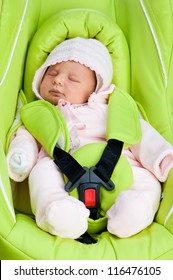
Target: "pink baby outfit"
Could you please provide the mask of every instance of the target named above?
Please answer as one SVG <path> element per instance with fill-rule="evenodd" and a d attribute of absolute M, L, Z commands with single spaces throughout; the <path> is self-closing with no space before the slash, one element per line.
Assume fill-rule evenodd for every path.
<path fill-rule="evenodd" d="M 171 145 L 163 139 L 163 137 L 146 122 L 141 119 L 142 137 L 141 142 L 123 151 L 131 166 L 133 173 L 134 180 L 131 189 L 121 192 L 114 204 L 107 212 L 108 220 L 108 230 L 112 233 L 120 237 L 127 237 L 135 234 L 145 228 L 152 223 L 155 214 L 158 209 L 161 195 L 161 186 L 159 181 L 165 181 L 170 170 L 173 166 L 173 149 Z M 64 180 L 62 174 L 53 161 L 46 153 L 43 148 L 38 155 L 37 163 L 34 162 L 36 153 L 31 153 L 31 150 L 35 151 L 38 150 L 37 142 L 32 138 L 24 128 L 20 128 L 13 141 L 18 140 L 19 147 L 27 153 L 29 157 L 33 156 L 33 161 L 30 166 L 32 170 L 29 175 L 29 184 L 32 210 L 35 215 L 38 226 L 47 231 L 55 235 L 63 237 L 77 238 L 87 230 L 87 220 L 89 213 L 83 203 L 68 195 L 64 189 Z M 70 108 L 69 104 L 63 107 L 62 113 L 66 116 L 70 112 L 73 117 L 73 122 L 69 117 L 68 126 L 73 132 L 71 140 L 71 151 L 74 152 L 76 148 L 83 146 L 87 143 L 98 142 L 105 142 L 106 132 L 105 128 L 106 126 L 105 122 L 107 113 L 107 107 L 106 103 L 91 109 L 87 104 Z M 20 175 L 18 180 L 10 165 L 10 159 L 8 156 L 8 165 L 11 178 L 20 181 Z M 16 154 L 12 140 L 9 153 Z M 23 137 L 28 139 L 28 151 L 24 145 Z M 22 179 L 28 176 L 28 173 L 23 173 Z M 98 122 L 91 122 L 92 118 L 96 118 Z M 90 114 L 87 122 L 88 111 Z M 151 141 L 156 144 L 151 146 Z M 59 104 L 58 108 L 63 105 Z M 61 231 L 57 230 L 61 227 Z M 66 113 L 66 106 L 68 108 Z"/>
<path fill-rule="evenodd" d="M 82 202 L 71 196 L 64 189 L 64 179 L 62 174 L 53 161 L 41 147 L 41 151 L 36 140 L 26 131 L 22 126 L 16 133 L 13 138 L 10 145 L 7 160 L 10 177 L 17 181 L 21 181 L 29 176 L 29 187 L 32 211 L 35 215 L 38 226 L 49 233 L 65 238 L 77 238 L 87 230 L 88 224 L 89 211 Z M 161 182 L 166 180 L 170 170 L 173 166 L 173 147 L 152 127 L 148 123 L 141 119 L 142 138 L 140 142 L 123 151 L 123 153 L 129 162 L 131 166 L 133 174 L 133 183 L 129 190 L 121 192 L 113 205 L 107 212 L 108 221 L 107 228 L 109 232 L 123 238 L 136 234 L 151 224 L 158 209 L 161 195 Z M 77 149 L 86 144 L 96 142 L 106 143 L 106 124 L 108 107 L 107 102 L 109 94 L 113 91 L 114 87 L 111 83 L 113 70 L 105 49 L 104 49 L 94 40 L 88 43 L 95 46 L 99 48 L 102 58 L 109 61 L 109 66 L 104 72 L 97 74 L 97 85 L 96 92 L 92 93 L 86 104 L 71 105 L 65 100 L 60 100 L 56 107 L 65 117 L 70 134 L 71 145 L 70 150 L 71 154 Z M 61 46 L 56 48 L 44 64 L 37 70 L 33 83 L 33 89 L 39 99 L 39 85 L 46 69 L 52 62 L 56 63 L 55 57 L 62 53 L 65 46 L 66 54 L 64 60 L 69 59 L 73 60 L 74 52 L 71 56 L 71 46 L 81 49 L 81 45 L 88 44 L 87 39 L 78 38 L 70 44 L 70 40 Z M 82 56 L 80 59 L 88 68 L 92 64 L 92 71 L 96 62 L 90 62 L 90 58 L 84 62 Z M 63 61 L 58 57 L 58 62 Z M 24 138 L 26 142 L 23 147 Z M 83 52 L 87 48 L 82 48 Z"/>

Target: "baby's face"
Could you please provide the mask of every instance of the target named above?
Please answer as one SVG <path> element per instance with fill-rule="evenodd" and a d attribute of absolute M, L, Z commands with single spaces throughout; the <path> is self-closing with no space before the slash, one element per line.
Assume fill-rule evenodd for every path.
<path fill-rule="evenodd" d="M 59 99 L 63 99 L 68 101 L 72 104 L 81 104 L 87 102 L 89 97 L 96 87 L 96 81 L 95 72 L 89 68 L 76 62 L 70 61 L 64 62 L 58 63 L 49 67 L 46 72 L 41 83 L 40 88 L 40 94 L 42 98 L 55 105 L 59 104 L 58 103 Z"/>

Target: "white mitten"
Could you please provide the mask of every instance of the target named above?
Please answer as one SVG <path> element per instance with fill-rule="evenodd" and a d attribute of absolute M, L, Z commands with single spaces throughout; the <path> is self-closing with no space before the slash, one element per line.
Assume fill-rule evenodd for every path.
<path fill-rule="evenodd" d="M 80 237 L 83 233 L 85 233 L 88 227 L 88 223 L 89 211 L 82 202 L 75 198 L 71 196 L 67 195 L 60 199 L 52 202 L 47 208 L 41 220 L 37 219 L 36 215 L 36 219 L 38 226 L 39 226 L 46 231 L 54 235 L 56 235 L 62 238 L 69 238 L 76 239 Z"/>
<path fill-rule="evenodd" d="M 25 127 L 20 127 L 11 142 L 9 148 L 7 156 L 7 160 L 8 170 L 10 178 L 14 180 L 14 181 L 21 182 L 28 177 L 29 174 L 31 170 L 35 164 L 38 156 L 38 146 L 36 140 L 23 128 Z"/>
<path fill-rule="evenodd" d="M 15 152 L 10 156 L 9 161 L 9 170 L 13 173 L 17 175 L 15 179 L 19 178 L 17 177 L 19 176 L 21 181 L 23 179 L 22 177 L 29 173 L 30 169 L 29 159 L 27 158 L 27 154 L 24 153 L 24 151 L 20 150 L 19 150 Z"/>

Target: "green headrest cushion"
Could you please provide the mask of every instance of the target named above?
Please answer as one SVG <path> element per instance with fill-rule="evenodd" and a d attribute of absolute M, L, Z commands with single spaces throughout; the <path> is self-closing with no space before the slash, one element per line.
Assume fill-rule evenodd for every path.
<path fill-rule="evenodd" d="M 24 91 L 29 102 L 35 100 L 35 96 L 32 90 L 32 82 L 35 72 L 43 63 L 53 48 L 66 39 L 77 37 L 91 38 L 95 38 L 102 42 L 108 49 L 112 58 L 114 73 L 113 82 L 117 86 L 126 91 L 129 91 L 130 85 L 129 86 L 130 75 L 129 51 L 125 37 L 118 25 L 110 18 L 106 15 L 98 11 L 85 9 L 76 9 L 72 10 L 68 10 L 59 14 L 52 15 L 46 22 L 45 21 L 35 34 L 30 44 L 26 61 L 26 64 L 24 76 Z"/>

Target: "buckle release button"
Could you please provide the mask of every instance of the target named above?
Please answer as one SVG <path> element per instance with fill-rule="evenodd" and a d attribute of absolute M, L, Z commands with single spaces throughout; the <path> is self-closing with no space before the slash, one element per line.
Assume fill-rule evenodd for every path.
<path fill-rule="evenodd" d="M 96 190 L 94 189 L 85 189 L 84 200 L 85 200 L 84 202 L 86 207 L 95 207 L 96 205 Z"/>

